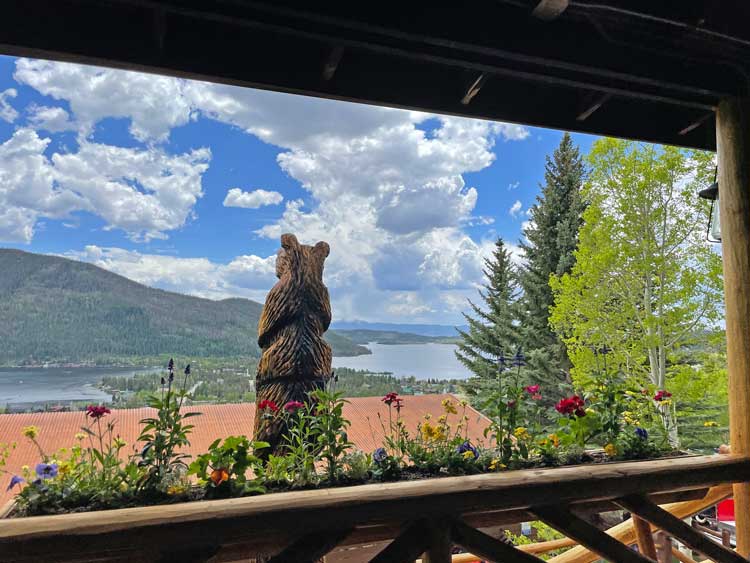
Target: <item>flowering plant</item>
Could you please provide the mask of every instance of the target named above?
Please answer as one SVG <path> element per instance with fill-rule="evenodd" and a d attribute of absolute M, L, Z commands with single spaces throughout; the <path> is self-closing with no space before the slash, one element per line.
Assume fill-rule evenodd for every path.
<path fill-rule="evenodd" d="M 267 442 L 251 442 L 246 436 L 229 436 L 223 440 L 217 439 L 209 447 L 207 453 L 198 456 L 189 466 L 188 475 L 194 474 L 205 487 L 207 498 L 219 498 L 233 496 L 242 496 L 253 493 L 264 493 L 265 489 L 262 484 L 263 466 L 261 459 L 254 452 L 270 447 Z"/>

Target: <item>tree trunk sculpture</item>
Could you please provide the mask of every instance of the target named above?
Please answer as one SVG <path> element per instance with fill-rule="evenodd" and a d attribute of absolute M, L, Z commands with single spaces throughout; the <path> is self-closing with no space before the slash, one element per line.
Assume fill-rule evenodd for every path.
<path fill-rule="evenodd" d="M 309 392 L 322 388 L 331 375 L 331 349 L 322 336 L 331 323 L 331 310 L 328 290 L 322 280 L 324 262 L 329 253 L 329 244 L 320 241 L 315 246 L 301 245 L 293 234 L 283 234 L 281 238 L 281 248 L 277 254 L 276 273 L 279 280 L 269 292 L 259 321 L 258 343 L 262 351 L 256 377 L 256 408 L 264 401 L 272 401 L 280 410 L 290 401 L 307 402 Z M 277 452 L 284 430 L 280 417 L 264 417 L 258 407 L 255 419 L 255 439 L 271 443 L 270 452 Z"/>

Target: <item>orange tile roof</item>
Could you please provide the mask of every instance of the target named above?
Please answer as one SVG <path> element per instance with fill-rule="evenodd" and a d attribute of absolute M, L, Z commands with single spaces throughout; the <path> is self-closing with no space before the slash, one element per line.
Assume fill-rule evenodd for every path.
<path fill-rule="evenodd" d="M 32 425 L 39 427 L 38 442 L 48 455 L 63 447 L 69 447 L 75 443 L 75 435 L 87 421 L 83 412 L 43 412 L 0 415 L 0 443 L 17 443 L 17 447 L 8 460 L 6 468 L 11 474 L 19 473 L 23 465 L 33 466 L 39 462 L 39 452 L 22 434 L 22 428 Z M 190 447 L 186 450 L 193 455 L 203 453 L 216 438 L 239 434 L 252 435 L 255 410 L 255 403 L 197 405 L 189 409 L 201 412 L 201 416 L 190 419 L 195 426 L 190 437 Z M 350 398 L 343 415 L 352 422 L 347 435 L 357 448 L 369 452 L 382 445 L 383 430 L 377 414 L 388 426 L 388 410 L 379 397 Z M 452 395 L 446 394 L 404 396 L 401 418 L 411 433 L 428 412 L 435 418 L 443 414 L 442 401 L 446 399 L 458 400 Z M 133 444 L 139 435 L 140 429 L 139 420 L 154 413 L 152 408 L 113 410 L 106 420 L 113 420 L 116 424 L 116 432 L 129 444 Z M 466 412 L 469 417 L 468 436 L 475 444 L 484 441 L 483 432 L 490 420 L 469 406 Z M 12 495 L 4 490 L 11 476 L 0 476 L 0 507 L 10 499 Z M 458 418 L 454 415 L 453 419 L 454 425 Z"/>

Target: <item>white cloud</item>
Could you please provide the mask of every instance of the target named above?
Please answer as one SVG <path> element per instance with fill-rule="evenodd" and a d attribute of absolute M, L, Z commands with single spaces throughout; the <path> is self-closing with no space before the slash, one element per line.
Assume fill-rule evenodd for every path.
<path fill-rule="evenodd" d="M 517 189 L 520 185 L 520 181 L 516 181 L 511 183 L 508 185 L 508 191 L 511 191 Z"/>
<path fill-rule="evenodd" d="M 27 108 L 28 115 L 28 119 L 30 126 L 38 130 L 43 130 L 53 133 L 71 130 L 76 130 L 76 125 L 70 119 L 68 112 L 61 107 L 43 106 L 33 104 Z"/>
<path fill-rule="evenodd" d="M 182 93 L 184 81 L 158 75 L 111 70 L 97 67 L 30 59 L 18 59 L 14 77 L 19 83 L 26 84 L 55 99 L 68 101 L 82 135 L 89 136 L 96 122 L 106 117 L 118 117 L 131 119 L 130 131 L 136 139 L 146 142 L 158 142 L 167 140 L 171 129 L 186 123 L 192 118 L 189 103 Z"/>
<path fill-rule="evenodd" d="M 514 217 L 515 217 L 521 212 L 522 208 L 522 203 L 520 200 L 516 200 L 510 208 L 509 210 L 509 214 Z"/>
<path fill-rule="evenodd" d="M 17 90 L 10 88 L 0 92 L 0 119 L 10 123 L 14 122 L 17 118 L 19 114 L 10 104 L 8 100 L 17 96 Z"/>
<path fill-rule="evenodd" d="M 254 255 L 238 256 L 227 264 L 216 263 L 204 258 L 187 258 L 143 253 L 118 248 L 89 245 L 82 251 L 72 251 L 65 254 L 66 257 L 89 262 L 149 286 L 212 299 L 220 299 L 239 296 L 262 301 L 266 293 L 275 282 L 275 256 L 263 258 Z"/>
<path fill-rule="evenodd" d="M 281 149 L 277 164 L 309 193 L 306 206 L 301 200 L 287 201 L 281 217 L 255 231 L 262 237 L 275 239 L 283 232 L 294 232 L 305 243 L 327 240 L 333 251 L 326 263 L 326 276 L 339 318 L 430 318 L 450 310 L 451 320 L 456 312 L 442 300 L 465 298 L 481 280 L 485 245 L 474 241 L 462 230 L 466 225 L 488 222 L 473 216 L 478 196 L 476 186 L 466 185 L 465 174 L 483 170 L 495 162 L 495 140 L 516 141 L 528 138 L 529 130 L 522 126 L 413 112 L 113 70 L 49 62 L 19 60 L 15 79 L 69 105 L 72 117 L 84 139 L 105 116 L 130 119 L 130 131 L 136 139 L 152 144 L 167 141 L 171 130 L 201 115 L 239 128 Z M 109 223 L 142 239 L 163 236 L 166 222 L 180 227 L 190 216 L 193 204 L 201 194 L 194 181 L 186 181 L 173 215 L 157 204 L 134 222 L 99 202 Z M 105 174 L 114 174 L 114 193 L 146 203 L 162 203 L 162 190 L 140 189 L 139 181 L 126 180 L 104 165 Z M 234 188 L 227 194 L 225 205 L 266 203 L 271 197 Z M 241 285 L 229 282 L 224 272 L 222 291 L 206 282 L 210 295 Z M 418 126 L 428 119 L 437 119 L 439 125 L 427 133 Z M 68 169 L 84 171 L 83 159 L 70 158 Z M 75 174 L 85 197 L 93 197 L 81 175 Z M 272 203 L 282 203 L 281 194 L 275 195 Z"/>
<path fill-rule="evenodd" d="M 38 218 L 44 217 L 64 218 L 76 211 L 89 211 L 104 219 L 107 229 L 122 229 L 135 240 L 167 237 L 165 232 L 182 227 L 189 217 L 198 198 L 202 196 L 202 175 L 208 167 L 210 152 L 207 148 L 180 155 L 169 155 L 157 149 L 140 150 L 83 142 L 76 153 L 54 154 L 49 158 L 44 154 L 50 141 L 40 137 L 32 129 L 22 128 L 0 146 L 0 241 L 31 243 Z"/>
<path fill-rule="evenodd" d="M 245 192 L 238 188 L 233 188 L 228 191 L 223 203 L 224 207 L 235 207 L 256 209 L 262 206 L 275 205 L 281 203 L 284 199 L 281 193 L 274 191 L 269 191 L 261 189 L 257 189 L 250 192 Z"/>

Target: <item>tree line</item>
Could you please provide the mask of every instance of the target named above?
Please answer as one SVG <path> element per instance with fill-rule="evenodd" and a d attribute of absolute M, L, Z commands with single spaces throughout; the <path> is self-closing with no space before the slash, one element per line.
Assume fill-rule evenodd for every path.
<path fill-rule="evenodd" d="M 696 197 L 699 189 L 711 183 L 715 170 L 714 154 L 605 138 L 596 141 L 584 157 L 567 132 L 546 162 L 544 180 L 521 239 L 522 258 L 514 263 L 506 242 L 498 238 L 492 256 L 485 260 L 485 283 L 476 302 L 471 299 L 456 356 L 474 375 L 465 386 L 470 396 L 479 396 L 499 378 L 498 362 L 520 353 L 527 381 L 544 387 L 547 404 L 572 392 L 586 393 L 601 383 L 602 370 L 617 373 L 648 394 L 669 393 L 658 403 L 663 425 L 671 444 L 701 448 L 724 441 L 727 426 L 725 347 L 721 326 L 723 308 L 720 254 L 705 240 L 706 202 Z"/>

